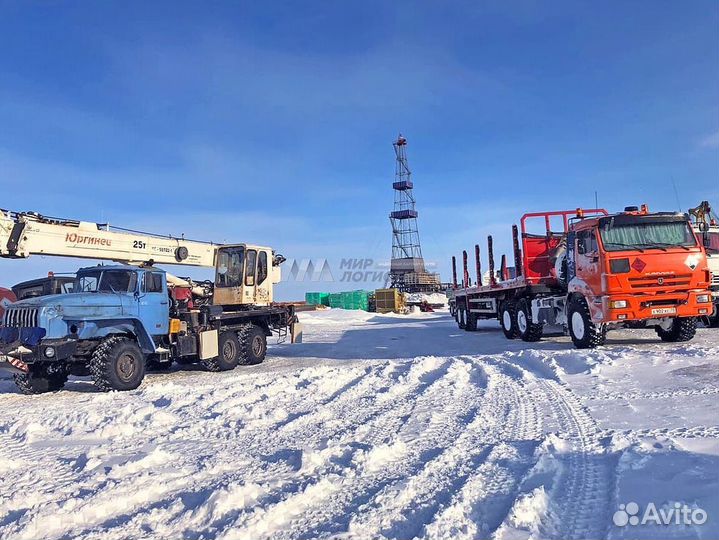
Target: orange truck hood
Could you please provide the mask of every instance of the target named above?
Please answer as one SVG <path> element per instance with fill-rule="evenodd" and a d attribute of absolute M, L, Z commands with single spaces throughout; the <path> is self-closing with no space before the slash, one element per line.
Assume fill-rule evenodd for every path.
<path fill-rule="evenodd" d="M 697 247 L 686 249 L 669 248 L 665 251 L 658 249 L 648 249 L 643 252 L 634 251 L 618 252 L 607 252 L 605 256 L 605 273 L 603 277 L 603 289 L 605 294 L 635 293 L 646 294 L 660 294 L 708 288 L 709 271 L 706 257 L 702 249 Z M 611 260 L 629 259 L 629 273 L 612 273 L 610 269 Z"/>

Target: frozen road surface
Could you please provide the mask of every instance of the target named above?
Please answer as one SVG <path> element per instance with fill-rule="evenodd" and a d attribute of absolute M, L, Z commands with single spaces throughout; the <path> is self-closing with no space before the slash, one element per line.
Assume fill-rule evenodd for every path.
<path fill-rule="evenodd" d="M 576 352 L 566 337 L 551 337 L 535 344 L 506 340 L 495 323 L 485 323 L 476 334 L 459 331 L 446 313 L 402 317 L 330 310 L 303 315 L 305 343 L 273 346 L 265 364 L 217 374 L 188 369 L 150 375 L 136 392 L 100 394 L 87 379 L 72 379 L 62 392 L 37 396 L 19 396 L 10 380 L 0 378 L 0 539 L 99 539 L 428 538 L 563 539 L 634 538 L 719 538 L 719 331 L 701 328 L 691 344 L 662 344 L 651 330 L 614 332 L 603 349 Z M 662 517 L 646 522 L 646 510 L 653 506 Z M 669 512 L 686 508 L 689 523 Z"/>

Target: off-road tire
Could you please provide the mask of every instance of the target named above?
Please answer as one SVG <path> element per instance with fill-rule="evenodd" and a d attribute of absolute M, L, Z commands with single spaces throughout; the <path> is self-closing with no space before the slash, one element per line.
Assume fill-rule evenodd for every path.
<path fill-rule="evenodd" d="M 240 356 L 239 363 L 242 365 L 255 365 L 263 362 L 267 352 L 267 343 L 265 331 L 260 326 L 250 324 L 245 326 L 237 333 L 240 345 Z"/>
<path fill-rule="evenodd" d="M 135 341 L 127 337 L 121 336 L 110 336 L 102 341 L 93 353 L 89 363 L 90 370 L 95 386 L 102 391 L 116 390 L 121 391 L 133 390 L 140 386 L 145 375 L 146 363 L 144 355 Z"/>
<path fill-rule="evenodd" d="M 242 350 L 240 341 L 236 332 L 232 331 L 225 331 L 218 337 L 218 350 L 219 354 L 217 357 L 201 360 L 202 366 L 207 370 L 213 372 L 227 371 L 232 370 L 237 366 L 241 359 L 242 355 Z"/>
<path fill-rule="evenodd" d="M 683 342 L 690 341 L 695 336 L 696 330 L 696 318 L 673 318 L 671 327 L 667 330 L 658 325 L 655 327 L 655 331 L 662 341 L 667 342 Z"/>
<path fill-rule="evenodd" d="M 465 331 L 470 332 L 478 331 L 477 330 L 478 317 L 476 313 L 467 312 L 467 317 L 465 327 Z"/>
<path fill-rule="evenodd" d="M 591 319 L 590 311 L 585 299 L 582 297 L 575 297 L 570 302 L 568 307 L 567 318 L 570 336 L 575 347 L 579 349 L 595 348 L 604 344 L 606 339 L 606 329 L 603 325 L 594 323 Z"/>
<path fill-rule="evenodd" d="M 49 373 L 45 367 L 38 365 L 31 365 L 29 373 L 13 375 L 14 381 L 20 392 L 27 395 L 38 394 L 57 391 L 63 388 L 68 378 L 67 372 L 62 369 Z"/>
<path fill-rule="evenodd" d="M 518 335 L 516 317 L 516 302 L 513 300 L 508 300 L 500 303 L 499 314 L 499 321 L 506 339 L 515 339 Z"/>
<path fill-rule="evenodd" d="M 719 328 L 719 304 L 714 303 L 713 306 L 713 310 L 712 314 L 706 317 L 707 321 L 707 326 L 710 328 Z"/>
<path fill-rule="evenodd" d="M 532 322 L 531 317 L 531 305 L 528 299 L 522 297 L 516 304 L 515 316 L 517 332 L 518 336 L 525 342 L 538 342 L 542 337 L 544 324 Z"/>

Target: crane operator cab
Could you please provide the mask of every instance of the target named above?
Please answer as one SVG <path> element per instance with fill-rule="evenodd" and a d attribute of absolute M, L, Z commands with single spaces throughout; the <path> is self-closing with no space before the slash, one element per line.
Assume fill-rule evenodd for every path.
<path fill-rule="evenodd" d="M 260 305 L 269 305 L 273 300 L 273 284 L 278 283 L 281 278 L 280 264 L 285 260 L 281 255 L 275 255 L 271 248 L 239 244 L 240 245 L 222 246 L 217 249 L 215 286 L 213 296 L 213 304 L 218 305 L 241 305 L 245 304 Z"/>

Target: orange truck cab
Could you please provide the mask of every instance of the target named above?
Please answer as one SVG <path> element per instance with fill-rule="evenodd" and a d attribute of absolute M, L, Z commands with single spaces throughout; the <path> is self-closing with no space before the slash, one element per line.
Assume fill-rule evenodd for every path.
<path fill-rule="evenodd" d="M 606 330 L 618 326 L 653 326 L 664 341 L 686 341 L 694 336 L 697 317 L 707 316 L 712 310 L 712 297 L 709 289 L 711 278 L 704 247 L 697 239 L 688 216 L 681 213 L 651 213 L 644 204 L 641 208 L 627 207 L 623 213 L 583 218 L 580 212 L 570 226 L 567 237 L 566 270 L 567 302 L 567 322 L 572 339 L 591 346 L 603 341 Z"/>

